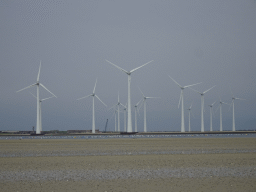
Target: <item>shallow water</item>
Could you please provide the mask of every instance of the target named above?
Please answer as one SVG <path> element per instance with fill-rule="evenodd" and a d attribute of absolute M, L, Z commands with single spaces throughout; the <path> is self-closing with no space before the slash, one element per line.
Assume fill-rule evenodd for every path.
<path fill-rule="evenodd" d="M 198 134 L 178 135 L 180 134 L 174 135 L 167 134 L 165 135 L 93 135 L 91 136 L 87 135 L 67 136 L 0 136 L 0 140 L 10 140 L 29 139 L 112 139 L 117 138 L 115 139 L 122 138 L 120 139 L 127 138 L 194 138 L 192 137 L 199 138 L 232 138 L 251 137 L 256 137 L 256 134 Z"/>

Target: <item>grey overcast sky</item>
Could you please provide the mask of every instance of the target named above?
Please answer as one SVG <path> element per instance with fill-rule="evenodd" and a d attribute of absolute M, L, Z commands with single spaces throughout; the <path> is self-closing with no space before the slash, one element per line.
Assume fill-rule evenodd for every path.
<path fill-rule="evenodd" d="M 114 118 L 110 119 L 113 111 L 107 110 L 117 102 L 118 90 L 120 94 L 120 100 L 124 105 L 127 101 L 127 75 L 106 62 L 105 58 L 126 70 L 131 70 L 153 59 L 155 61 L 133 73 L 131 88 L 132 105 L 136 104 L 141 98 L 139 86 L 146 96 L 162 97 L 159 99 L 152 99 L 147 102 L 148 131 L 180 131 L 180 111 L 178 107 L 180 88 L 167 76 L 169 75 L 182 85 L 186 85 L 203 82 L 193 88 L 199 91 L 204 91 L 215 85 L 217 86 L 205 94 L 205 131 L 209 130 L 209 105 L 221 98 L 224 102 L 231 103 L 232 92 L 237 97 L 247 100 L 235 100 L 236 129 L 255 129 L 256 121 L 256 95 L 255 91 L 256 79 L 256 0 L 250 0 L 135 0 L 124 1 L 120 0 L 75 0 L 71 1 L 29 0 L 0 0 L 0 126 L 0 130 L 31 130 L 36 124 L 36 100 L 29 92 L 36 93 L 36 87 L 16 93 L 16 91 L 36 82 L 40 59 L 42 63 L 40 81 L 58 97 L 42 102 L 42 122 L 43 130 L 50 130 L 91 129 L 92 113 L 92 98 L 77 101 L 77 99 L 92 93 L 96 78 L 98 78 L 96 94 L 108 105 L 108 109 L 97 100 L 95 101 L 96 119 L 96 129 L 104 130 L 106 119 L 109 119 L 108 130 L 114 130 Z M 192 112 L 194 116 L 191 120 L 191 128 L 195 131 L 200 131 L 200 95 L 189 89 L 184 90 L 184 104 L 186 110 L 193 101 Z M 227 106 L 223 106 L 223 130 L 232 130 L 232 110 Z M 219 104 L 215 104 L 214 109 L 213 130 L 219 130 L 219 111 L 215 111 Z M 141 110 L 138 122 L 139 131 L 143 131 L 143 110 Z M 40 97 L 44 98 L 49 96 L 48 92 L 40 88 Z M 188 130 L 188 111 L 185 110 L 185 129 Z M 123 115 L 121 115 L 121 130 L 123 130 Z M 134 129 L 134 108 L 132 108 L 133 125 Z"/>

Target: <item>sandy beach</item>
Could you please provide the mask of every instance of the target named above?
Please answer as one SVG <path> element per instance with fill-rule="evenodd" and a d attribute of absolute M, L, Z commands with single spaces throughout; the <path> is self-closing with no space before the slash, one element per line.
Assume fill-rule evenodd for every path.
<path fill-rule="evenodd" d="M 109 191 L 225 191 L 256 191 L 256 138 L 164 138 L 128 139 L 71 139 L 67 140 L 61 139 L 47 139 L 0 140 L 0 162 L 1 166 L 0 173 L 0 181 L 1 191 Z"/>

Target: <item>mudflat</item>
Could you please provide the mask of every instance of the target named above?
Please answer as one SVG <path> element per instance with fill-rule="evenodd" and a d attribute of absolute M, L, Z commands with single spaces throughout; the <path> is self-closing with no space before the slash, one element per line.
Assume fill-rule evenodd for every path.
<path fill-rule="evenodd" d="M 0 191 L 109 191 L 226 191 L 256 191 L 256 138 L 212 138 L 176 138 L 116 139 L 34 139 L 12 140 L 0 140 Z"/>

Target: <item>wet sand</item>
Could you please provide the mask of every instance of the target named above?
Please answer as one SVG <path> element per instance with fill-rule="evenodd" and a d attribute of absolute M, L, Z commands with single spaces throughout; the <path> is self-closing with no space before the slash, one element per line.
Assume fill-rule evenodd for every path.
<path fill-rule="evenodd" d="M 256 138 L 166 138 L 162 139 L 112 139 L 84 140 L 80 139 L 58 140 L 31 140 L 27 139 L 21 140 L 0 140 L 0 183 L 1 191 L 118 191 L 256 191 Z"/>

